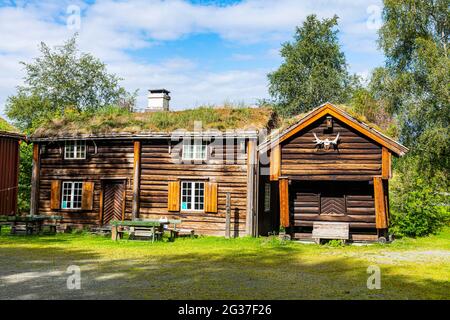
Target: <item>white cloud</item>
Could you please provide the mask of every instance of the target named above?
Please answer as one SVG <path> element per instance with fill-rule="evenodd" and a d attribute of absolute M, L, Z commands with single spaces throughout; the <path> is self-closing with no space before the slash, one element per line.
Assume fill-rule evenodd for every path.
<path fill-rule="evenodd" d="M 137 49 L 149 49 L 163 41 L 172 41 L 196 33 L 215 33 L 227 41 L 237 45 L 264 42 L 276 48 L 280 43 L 291 39 L 295 26 L 300 25 L 308 14 L 315 13 L 320 17 L 330 17 L 336 13 L 340 16 L 340 26 L 344 48 L 357 52 L 375 52 L 376 30 L 368 30 L 366 22 L 369 17 L 367 8 L 372 5 L 381 5 L 379 0 L 358 1 L 346 0 L 312 0 L 308 1 L 286 0 L 275 1 L 263 0 L 249 0 L 228 6 L 196 5 L 181 0 L 163 1 L 158 0 L 146 1 L 142 0 L 128 1 L 99 0 L 90 5 L 77 1 L 44 1 L 22 4 L 16 7 L 0 7 L 0 108 L 0 112 L 7 96 L 13 94 L 23 75 L 19 61 L 28 61 L 36 55 L 39 42 L 43 41 L 50 45 L 60 44 L 74 32 L 65 26 L 67 5 L 79 5 L 82 13 L 79 44 L 82 50 L 90 52 L 107 63 L 109 69 L 125 79 L 124 84 L 130 90 L 141 88 L 139 103 L 144 105 L 145 91 L 151 87 L 165 87 L 173 92 L 173 104 L 180 107 L 191 107 L 198 103 L 220 103 L 226 99 L 251 101 L 267 96 L 266 73 L 270 70 L 233 70 L 217 71 L 213 69 L 203 69 L 198 61 L 188 60 L 178 54 L 158 64 L 145 63 L 134 59 L 130 52 Z M 251 59 L 251 55 L 236 53 L 231 59 L 244 61 Z M 267 53 L 268 58 L 276 57 L 278 48 Z"/>

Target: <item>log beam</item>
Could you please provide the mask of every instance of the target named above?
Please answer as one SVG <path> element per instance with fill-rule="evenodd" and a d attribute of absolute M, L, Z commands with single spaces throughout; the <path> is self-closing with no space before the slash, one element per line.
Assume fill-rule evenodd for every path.
<path fill-rule="evenodd" d="M 40 163 L 40 145 L 36 143 L 33 146 L 32 172 L 31 183 L 31 189 L 30 212 L 31 215 L 37 215 L 39 208 L 39 185 Z"/>
<path fill-rule="evenodd" d="M 255 224 L 254 224 L 256 212 L 255 211 L 255 192 L 256 184 L 255 184 L 257 159 L 256 144 L 256 140 L 250 139 L 247 145 L 247 208 L 246 227 L 246 231 L 247 235 L 255 236 L 255 232 L 254 230 Z"/>
<path fill-rule="evenodd" d="M 280 206 L 280 226 L 285 227 L 289 227 L 290 223 L 289 214 L 289 180 L 286 178 L 280 178 L 279 181 L 279 190 L 280 202 L 279 200 Z"/>
<path fill-rule="evenodd" d="M 141 156 L 141 142 L 139 141 L 135 141 L 134 144 L 134 151 L 133 174 L 133 190 L 132 213 L 132 219 L 134 220 L 139 217 L 139 209 L 140 187 L 140 178 Z"/>
<path fill-rule="evenodd" d="M 383 185 L 383 181 L 381 177 L 374 177 L 373 181 L 374 187 L 374 201 L 375 205 L 376 225 L 376 229 L 388 229 L 388 216 L 386 200 L 385 189 Z"/>

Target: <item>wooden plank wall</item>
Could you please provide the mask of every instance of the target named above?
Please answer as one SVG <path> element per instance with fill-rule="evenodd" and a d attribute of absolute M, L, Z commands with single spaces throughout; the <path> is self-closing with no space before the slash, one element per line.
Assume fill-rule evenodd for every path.
<path fill-rule="evenodd" d="M 224 147 L 214 146 L 211 153 L 215 159 L 204 163 L 194 164 L 178 163 L 171 155 L 181 155 L 180 148 L 175 145 L 170 150 L 166 140 L 142 141 L 141 161 L 140 212 L 140 218 L 158 218 L 165 217 L 183 220 L 182 227 L 195 229 L 197 233 L 223 236 L 225 232 L 226 196 L 227 191 L 231 193 L 231 233 L 236 236 L 245 235 L 246 219 L 247 187 L 247 156 L 245 152 L 238 152 L 238 145 L 234 143 L 234 163 L 224 163 Z M 218 182 L 218 213 L 198 213 L 168 212 L 167 208 L 168 198 L 168 185 L 170 181 L 175 181 L 182 178 L 200 180 L 209 178 L 211 182 Z"/>
<path fill-rule="evenodd" d="M 333 118 L 333 131 L 330 133 L 326 133 L 326 117 L 319 120 L 303 131 L 284 142 L 282 147 L 281 172 L 281 176 L 287 176 L 292 180 L 372 180 L 373 177 L 381 175 L 381 147 L 345 124 Z M 329 138 L 334 139 L 339 132 L 340 140 L 337 150 L 322 150 L 315 148 L 314 137 L 313 132 L 321 139 Z"/>
<path fill-rule="evenodd" d="M 19 141 L 16 139 L 0 137 L 0 215 L 13 215 L 17 212 L 18 178 L 19 152 Z"/>
<path fill-rule="evenodd" d="M 64 219 L 61 223 L 68 223 L 80 226 L 85 225 L 99 224 L 100 206 L 101 179 L 106 178 L 124 178 L 128 179 L 126 183 L 126 196 L 125 217 L 131 219 L 132 194 L 133 156 L 134 150 L 132 141 L 116 141 L 104 140 L 95 142 L 87 141 L 88 154 L 86 160 L 64 160 L 62 152 L 64 151 L 64 142 L 58 142 L 50 143 L 42 150 L 40 163 L 41 167 L 40 173 L 39 194 L 39 214 L 56 214 L 63 215 Z M 51 188 L 51 180 L 82 180 L 94 182 L 94 190 L 93 209 L 88 211 L 50 210 Z"/>

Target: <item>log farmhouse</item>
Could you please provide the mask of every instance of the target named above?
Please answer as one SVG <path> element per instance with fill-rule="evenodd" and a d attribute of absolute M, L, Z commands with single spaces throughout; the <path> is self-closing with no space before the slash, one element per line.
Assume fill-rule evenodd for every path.
<path fill-rule="evenodd" d="M 278 122 L 276 116 L 270 108 L 208 108 L 180 111 L 168 111 L 169 91 L 155 90 L 149 93 L 149 111 L 110 117 L 97 116 L 79 121 L 56 120 L 35 132 L 31 139 L 34 144 L 32 214 L 63 215 L 63 223 L 74 226 L 106 225 L 113 220 L 123 220 L 155 218 L 181 219 L 182 227 L 194 229 L 197 234 L 224 235 L 226 228 L 226 214 L 231 215 L 231 234 L 235 236 L 252 235 L 266 235 L 283 227 L 295 238 L 312 238 L 313 222 L 339 222 L 347 224 L 355 240 L 370 235 L 375 238 L 387 230 L 389 217 L 387 182 L 390 177 L 391 155 L 400 156 L 407 151 L 405 147 L 353 118 L 344 111 L 328 103 L 319 107 L 286 129 L 275 130 Z M 261 133 L 266 130 L 273 131 L 265 138 Z"/>

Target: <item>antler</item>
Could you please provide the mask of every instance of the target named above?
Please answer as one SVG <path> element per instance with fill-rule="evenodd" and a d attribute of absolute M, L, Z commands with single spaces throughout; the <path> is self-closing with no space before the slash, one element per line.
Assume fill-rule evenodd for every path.
<path fill-rule="evenodd" d="M 334 140 L 331 141 L 331 143 L 336 145 L 338 141 L 339 137 L 339 133 L 338 133 Z"/>
<path fill-rule="evenodd" d="M 318 138 L 316 134 L 317 133 L 313 133 L 314 137 L 315 137 L 315 141 L 313 141 L 317 144 L 321 144 L 325 142 L 324 141 Z"/>

